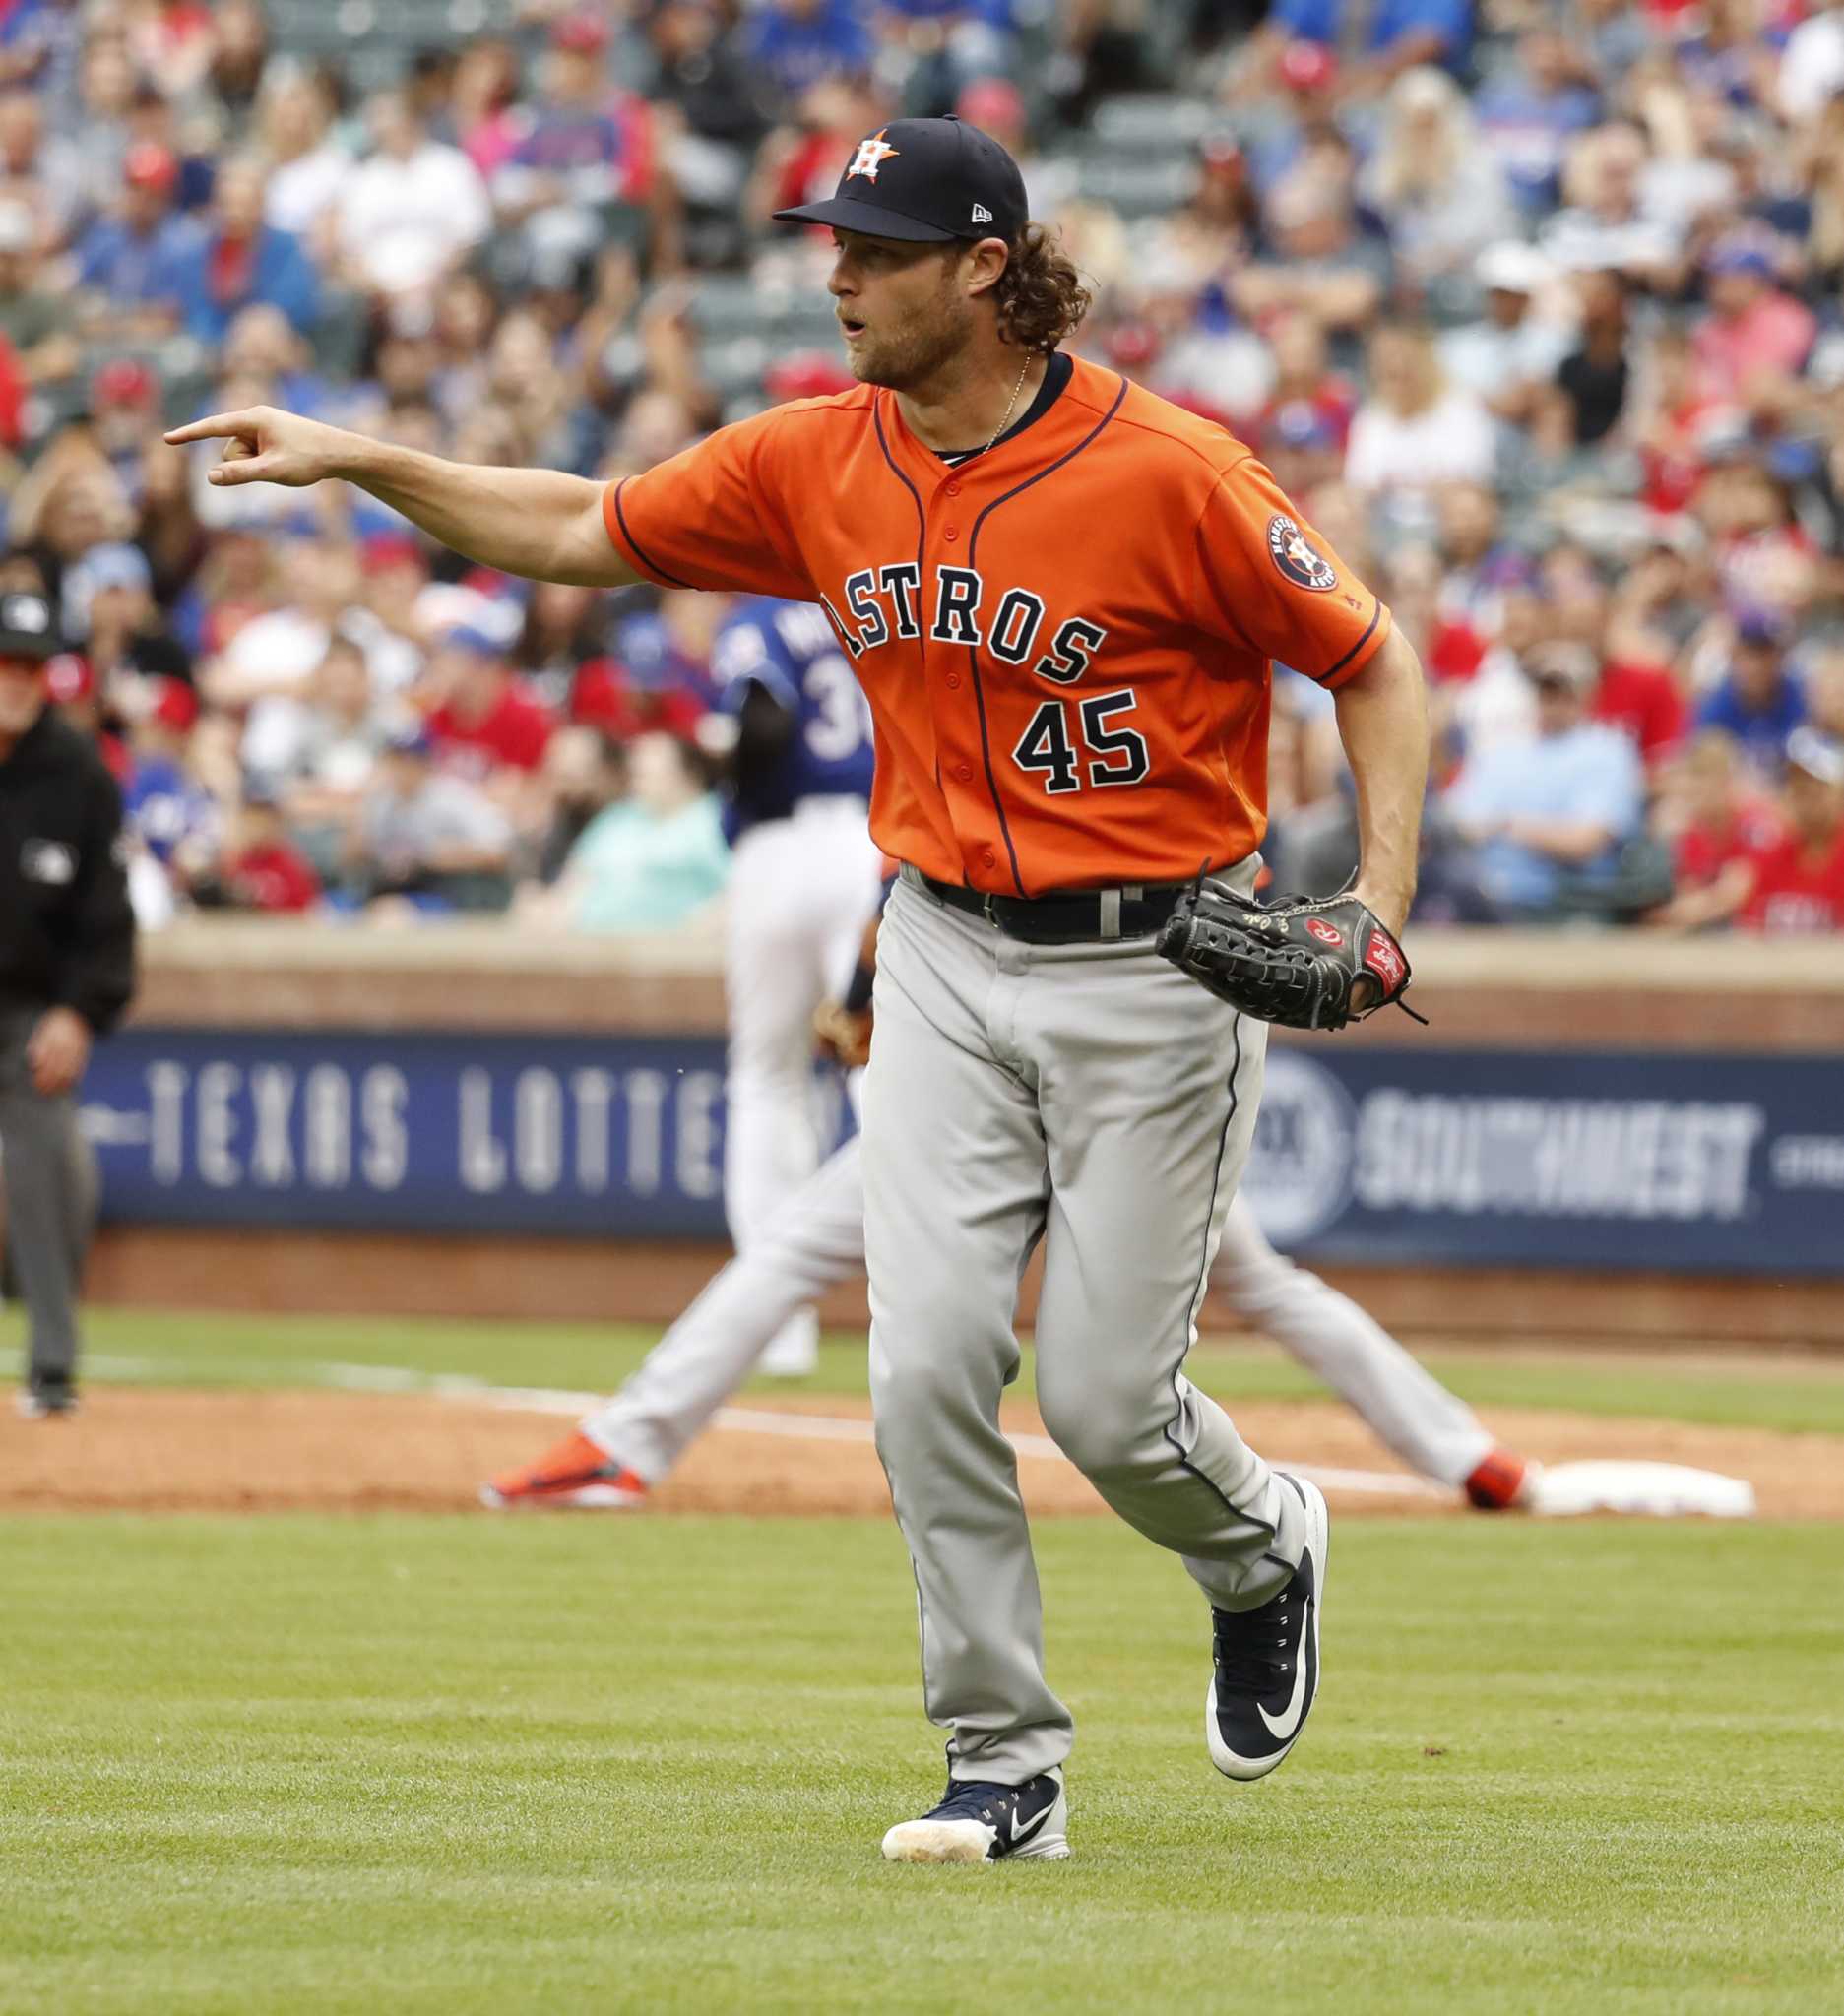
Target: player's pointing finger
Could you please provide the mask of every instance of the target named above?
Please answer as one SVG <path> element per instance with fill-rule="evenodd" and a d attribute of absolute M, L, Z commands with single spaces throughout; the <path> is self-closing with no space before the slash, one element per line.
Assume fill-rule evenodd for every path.
<path fill-rule="evenodd" d="M 253 410 L 216 414 L 167 430 L 163 437 L 168 445 L 181 445 L 202 440 L 245 437 L 254 439 L 260 424 L 259 416 Z"/>

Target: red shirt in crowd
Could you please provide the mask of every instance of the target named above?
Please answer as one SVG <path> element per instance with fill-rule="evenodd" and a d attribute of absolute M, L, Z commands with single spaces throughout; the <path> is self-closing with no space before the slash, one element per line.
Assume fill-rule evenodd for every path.
<path fill-rule="evenodd" d="M 430 714 L 425 724 L 438 749 L 446 755 L 462 752 L 475 760 L 467 767 L 483 770 L 507 766 L 530 773 L 540 765 L 554 725 L 548 711 L 515 680 L 507 680 L 494 704 L 477 719 L 465 720 L 448 704 Z"/>
<path fill-rule="evenodd" d="M 1792 833 L 1748 855 L 1755 876 L 1754 889 L 1739 919 L 1745 927 L 1775 935 L 1844 931 L 1844 830 L 1841 826 L 1828 845 L 1812 848 Z"/>
<path fill-rule="evenodd" d="M 1611 661 L 1606 663 L 1591 711 L 1594 718 L 1623 730 L 1635 743 L 1648 768 L 1681 742 L 1687 724 L 1688 712 L 1685 697 L 1668 666 L 1639 661 Z"/>
<path fill-rule="evenodd" d="M 1692 825 L 1678 837 L 1675 849 L 1676 881 L 1682 888 L 1707 887 L 1732 862 L 1767 851 L 1779 843 L 1785 831 L 1771 805 L 1745 800 L 1726 821 Z"/>
<path fill-rule="evenodd" d="M 223 882 L 240 907 L 273 914 L 297 914 L 311 909 L 321 900 L 321 885 L 312 867 L 301 853 L 284 841 L 249 848 L 226 857 L 221 871 Z"/>
<path fill-rule="evenodd" d="M 577 671 L 570 693 L 568 712 L 573 724 L 595 728 L 613 739 L 623 742 L 651 729 L 663 729 L 682 738 L 692 738 L 705 710 L 698 696 L 681 688 L 636 689 L 618 661 L 603 658 L 585 662 Z"/>

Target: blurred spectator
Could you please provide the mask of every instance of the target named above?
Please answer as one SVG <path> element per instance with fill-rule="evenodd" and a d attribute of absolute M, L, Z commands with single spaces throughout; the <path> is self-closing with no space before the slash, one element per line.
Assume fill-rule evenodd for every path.
<path fill-rule="evenodd" d="M 155 599 L 153 574 L 143 551 L 126 543 L 95 546 L 64 575 L 63 604 L 70 613 L 69 636 L 80 641 L 102 693 L 115 703 L 121 699 L 118 689 L 136 678 L 176 683 L 190 692 L 192 673 L 191 656 L 172 632 Z"/>
<path fill-rule="evenodd" d="M 1788 35 L 1782 52 L 1777 81 L 1778 107 L 1784 117 L 1797 123 L 1817 118 L 1844 91 L 1844 7 L 1839 0 L 1822 0 Z"/>
<path fill-rule="evenodd" d="M 151 857 L 182 885 L 203 870 L 216 851 L 221 828 L 218 805 L 190 769 L 191 740 L 199 718 L 199 703 L 190 688 L 174 679 L 149 680 L 131 718 L 128 741 L 130 762 L 122 792 L 127 825 Z"/>
<path fill-rule="evenodd" d="M 243 762 L 255 774 L 269 776 L 286 770 L 298 731 L 296 704 L 336 635 L 354 643 L 364 654 L 375 689 L 387 695 L 405 690 L 420 667 L 421 652 L 413 642 L 396 634 L 362 602 L 357 559 L 349 541 L 331 536 L 295 539 L 286 548 L 285 602 L 248 619 L 201 669 L 201 687 L 213 706 L 249 715 L 242 742 Z"/>
<path fill-rule="evenodd" d="M 344 254 L 364 284 L 385 296 L 424 290 L 436 284 L 456 262 L 487 234 L 492 218 L 479 172 L 460 150 L 430 139 L 403 92 L 373 98 L 368 114 L 374 150 L 343 185 L 338 201 L 339 241 Z"/>
<path fill-rule="evenodd" d="M 435 769 L 433 744 L 425 728 L 413 727 L 395 733 L 378 760 L 348 852 L 347 869 L 361 897 L 401 896 L 430 910 L 503 910 L 509 902 L 513 828 L 507 816 L 470 780 Z"/>
<path fill-rule="evenodd" d="M 1229 298 L 1246 320 L 1257 323 L 1287 308 L 1305 311 L 1332 333 L 1353 333 L 1368 322 L 1380 306 L 1390 284 L 1391 263 L 1386 242 L 1361 234 L 1352 196 L 1348 152 L 1327 146 L 1317 150 L 1276 187 L 1268 204 L 1267 220 L 1275 257 L 1256 262 L 1231 278 Z"/>
<path fill-rule="evenodd" d="M 1692 346 L 1706 396 L 1741 401 L 1761 379 L 1797 375 L 1811 351 L 1818 324 L 1811 309 L 1775 285 L 1771 257 L 1761 245 L 1745 238 L 1718 243 L 1703 264 L 1710 313 L 1698 325 Z"/>
<path fill-rule="evenodd" d="M 1605 914 L 1619 878 L 1622 846 L 1638 832 L 1643 799 L 1641 772 L 1627 738 L 1587 719 L 1586 706 L 1598 672 L 1591 655 L 1575 645 L 1541 647 L 1527 665 L 1537 698 L 1536 730 L 1528 740 L 1504 741 L 1469 761 L 1439 808 L 1463 847 L 1430 865 L 1429 906 L 1444 901 L 1461 921 L 1537 921 Z"/>
<path fill-rule="evenodd" d="M 1674 895 L 1643 920 L 1656 928 L 1695 930 L 1732 921 L 1747 901 L 1753 885 L 1748 857 L 1778 843 L 1781 823 L 1771 803 L 1758 792 L 1733 739 L 1720 729 L 1704 729 L 1692 738 L 1667 775 L 1663 821 L 1673 849 Z"/>
<path fill-rule="evenodd" d="M 1473 32 L 1471 0 L 1375 0 L 1375 4 L 1358 9 L 1347 0 L 1282 0 L 1269 11 L 1264 33 L 1278 39 L 1281 53 L 1299 41 L 1330 48 L 1355 39 L 1361 30 L 1366 56 L 1355 84 L 1361 92 L 1384 87 L 1404 71 L 1430 63 L 1462 74 L 1469 58 Z"/>
<path fill-rule="evenodd" d="M 226 160 L 219 168 L 207 234 L 198 239 L 180 263 L 181 301 L 186 331 L 205 344 L 221 343 L 235 316 L 253 306 L 271 306 L 298 332 L 311 333 L 319 313 L 319 281 L 311 263 L 295 236 L 265 222 L 266 171 L 257 158 L 245 156 Z"/>
<path fill-rule="evenodd" d="M 483 781 L 502 769 L 531 774 L 540 767 L 554 725 L 553 719 L 513 675 L 500 641 L 474 627 L 459 627 L 446 634 L 430 661 L 417 694 L 424 704 L 427 730 L 445 767 Z"/>
<path fill-rule="evenodd" d="M 1351 426 L 1345 480 L 1361 491 L 1385 494 L 1413 522 L 1425 523 L 1433 487 L 1444 481 L 1489 482 L 1494 471 L 1495 450 L 1492 418 L 1476 394 L 1446 382 L 1431 329 L 1417 324 L 1395 323 L 1380 327 L 1371 340 L 1368 355 L 1370 396 L 1361 405 Z"/>
<path fill-rule="evenodd" d="M 1551 216 L 1539 236 L 1542 249 L 1558 266 L 1585 273 L 1618 272 L 1638 283 L 1674 287 L 1681 271 L 1682 229 L 1677 220 L 1643 192 L 1648 144 L 1640 131 L 1630 124 L 1616 123 L 1595 128 L 1574 143 L 1563 177 L 1568 207 Z"/>
<path fill-rule="evenodd" d="M 1581 307 L 1578 346 L 1558 367 L 1549 417 L 1550 444 L 1560 453 L 1595 446 L 1612 434 L 1623 415 L 1630 385 L 1628 287 L 1621 274 L 1613 268 L 1580 274 L 1576 284 Z"/>
<path fill-rule="evenodd" d="M 483 179 L 489 180 L 510 157 L 522 136 L 522 122 L 516 108 L 521 74 L 517 52 L 507 40 L 489 37 L 473 40 L 462 49 L 456 68 L 450 103 L 454 135 Z"/>
<path fill-rule="evenodd" d="M 1570 346 L 1570 329 L 1548 312 L 1543 298 L 1553 285 L 1553 270 L 1544 255 L 1522 241 L 1507 239 L 1488 246 L 1476 260 L 1472 273 L 1484 294 L 1484 315 L 1444 332 L 1438 346 L 1441 365 L 1453 385 L 1477 395 L 1499 420 L 1520 427 L 1529 425 Z"/>
<path fill-rule="evenodd" d="M 233 138 L 240 138 L 255 108 L 269 59 L 270 39 L 267 22 L 259 0 L 214 0 L 209 65 L 205 82 L 211 98 Z"/>
<path fill-rule="evenodd" d="M 193 897 L 201 906 L 283 915 L 299 915 L 317 909 L 322 899 L 321 881 L 313 865 L 289 833 L 280 805 L 268 787 L 250 785 L 230 822 L 229 836 L 210 874 L 193 887 Z"/>
<path fill-rule="evenodd" d="M 1403 71 L 1387 94 L 1381 138 L 1358 184 L 1361 195 L 1387 224 L 1395 260 L 1406 278 L 1422 284 L 1465 270 L 1488 244 L 1503 237 L 1513 222 L 1512 205 L 1495 161 L 1481 146 L 1463 94 L 1448 74 L 1430 66 Z"/>
<path fill-rule="evenodd" d="M 764 0 L 748 17 L 748 49 L 751 61 L 779 97 L 792 102 L 812 84 L 840 73 L 857 75 L 869 71 L 874 47 L 852 0 Z"/>
<path fill-rule="evenodd" d="M 1564 34 L 1546 25 L 1531 28 L 1518 37 L 1515 63 L 1483 85 L 1473 106 L 1480 134 L 1522 208 L 1534 214 L 1550 208 L 1559 195 L 1562 166 L 1570 141 L 1595 123 L 1598 95 L 1582 79 Z"/>
<path fill-rule="evenodd" d="M 555 914 L 575 928 L 592 931 L 667 930 L 681 926 L 722 892 L 730 867 L 719 804 L 690 746 L 668 733 L 651 732 L 638 737 L 628 752 L 629 793 L 606 808 L 587 828 L 568 856 L 553 892 Z"/>
<path fill-rule="evenodd" d="M 343 193 L 355 168 L 351 156 L 334 138 L 335 107 L 324 78 L 317 73 L 295 70 L 284 74 L 265 86 L 258 110 L 259 146 L 270 170 L 264 199 L 264 220 L 272 228 L 304 239 L 329 216 L 337 213 Z"/>
<path fill-rule="evenodd" d="M 573 850 L 591 824 L 623 795 L 626 786 L 626 763 L 623 745 L 591 727 L 572 726 L 559 729 L 546 748 L 542 779 L 546 796 L 533 863 L 534 877 L 546 890 L 557 881 Z"/>
<path fill-rule="evenodd" d="M 1804 726 L 1790 736 L 1785 750 L 1784 836 L 1750 850 L 1745 860 L 1750 887 L 1739 918 L 1744 927 L 1773 935 L 1844 932 L 1844 744 Z"/>
<path fill-rule="evenodd" d="M 77 284 L 89 296 L 85 316 L 94 328 L 126 337 L 165 334 L 178 324 L 195 268 L 200 235 L 197 224 L 175 212 L 173 198 L 178 175 L 178 160 L 169 151 L 147 145 L 129 150 L 115 215 L 95 222 L 77 246 Z"/>
<path fill-rule="evenodd" d="M 1789 734 L 1807 720 L 1804 686 L 1786 659 L 1793 632 L 1789 623 L 1768 609 L 1746 609 L 1735 616 L 1727 670 L 1696 708 L 1696 726 L 1719 729 L 1731 736 L 1757 773 L 1765 779 L 1777 778 Z"/>
<path fill-rule="evenodd" d="M 67 294 L 43 286 L 32 217 L 25 205 L 11 199 L 0 201 L 0 338 L 8 346 L 27 385 L 34 387 L 65 382 L 77 374 L 80 360 L 74 314 Z"/>
<path fill-rule="evenodd" d="M 600 244 L 610 206 L 645 203 L 656 191 L 656 137 L 652 113 L 644 100 L 614 88 L 606 72 L 607 25 L 602 16 L 587 10 L 564 16 L 553 29 L 541 88 L 525 116 L 525 131 L 492 183 L 493 205 L 502 222 L 524 228 L 533 257 L 544 251 L 578 257 L 592 253 Z"/>
<path fill-rule="evenodd" d="M 25 209 L 32 223 L 33 249 L 44 251 L 63 245 L 70 236 L 85 202 L 89 180 L 83 155 L 68 137 L 47 129 L 44 110 L 36 95 L 28 90 L 0 93 L 0 197 Z"/>

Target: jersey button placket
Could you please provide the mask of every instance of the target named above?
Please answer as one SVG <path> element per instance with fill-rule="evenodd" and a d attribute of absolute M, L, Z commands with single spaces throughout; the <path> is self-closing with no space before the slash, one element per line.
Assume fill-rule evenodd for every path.
<path fill-rule="evenodd" d="M 959 539 L 959 532 L 957 527 L 950 525 L 943 529 L 942 536 L 945 542 L 952 543 Z"/>

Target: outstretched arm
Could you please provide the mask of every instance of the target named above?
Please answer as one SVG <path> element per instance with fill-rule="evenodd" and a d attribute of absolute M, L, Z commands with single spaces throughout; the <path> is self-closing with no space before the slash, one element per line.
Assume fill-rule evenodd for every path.
<path fill-rule="evenodd" d="M 615 549 L 604 525 L 601 484 L 558 472 L 456 464 L 265 406 L 204 418 L 168 432 L 164 439 L 175 445 L 219 438 L 226 442 L 223 461 L 209 472 L 209 480 L 220 488 L 261 481 L 301 488 L 331 477 L 351 482 L 405 515 L 435 539 L 478 563 L 521 576 L 582 586 L 621 587 L 643 579 Z"/>

